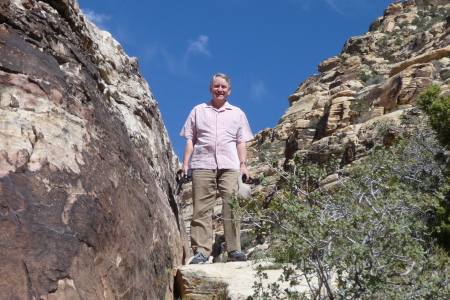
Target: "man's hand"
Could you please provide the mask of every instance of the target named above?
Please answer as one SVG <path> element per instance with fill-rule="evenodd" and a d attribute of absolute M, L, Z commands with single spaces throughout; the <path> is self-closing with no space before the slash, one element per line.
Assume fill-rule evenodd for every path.
<path fill-rule="evenodd" d="M 243 175 L 245 174 L 247 179 L 251 178 L 250 177 L 250 174 L 245 164 L 241 164 L 240 169 L 240 174 Z"/>
<path fill-rule="evenodd" d="M 189 167 L 188 164 L 183 163 L 181 169 L 182 170 L 181 177 L 184 177 L 188 172 Z"/>
<path fill-rule="evenodd" d="M 189 162 L 191 158 L 193 151 L 193 146 L 194 148 L 193 141 L 190 139 L 189 138 L 186 142 L 186 144 L 184 152 L 184 157 L 182 165 L 182 172 L 181 176 L 183 177 L 184 176 L 188 173 L 189 166 Z"/>

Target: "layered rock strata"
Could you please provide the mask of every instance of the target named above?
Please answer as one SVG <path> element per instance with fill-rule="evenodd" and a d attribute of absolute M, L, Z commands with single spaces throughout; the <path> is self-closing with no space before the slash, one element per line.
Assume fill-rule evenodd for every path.
<path fill-rule="evenodd" d="M 0 299 L 172 299 L 175 270 L 184 263 L 188 252 L 186 235 L 173 190 L 176 185 L 173 174 L 178 164 L 156 102 L 139 70 L 137 59 L 128 57 L 109 33 L 101 31 L 83 16 L 75 0 L 5 0 L 0 2 L 0 234 Z"/>
<path fill-rule="evenodd" d="M 260 132 L 251 146 L 255 149 L 255 153 L 265 148 L 270 148 L 273 153 L 277 145 L 283 144 L 284 153 L 280 153 L 286 158 L 285 168 L 289 166 L 289 161 L 297 151 L 304 152 L 312 162 L 326 162 L 333 153 L 343 157 L 342 165 L 350 164 L 364 155 L 376 142 L 377 135 L 373 130 L 372 123 L 390 120 L 398 121 L 401 112 L 415 106 L 418 95 L 430 84 L 448 82 L 450 73 L 450 18 L 450 6 L 447 1 L 429 1 L 409 0 L 393 2 L 385 11 L 384 15 L 373 21 L 368 32 L 363 35 L 350 38 L 345 44 L 342 51 L 338 56 L 326 59 L 318 65 L 319 74 L 314 74 L 304 81 L 288 99 L 290 105 L 275 128 Z M 265 168 L 257 167 L 255 171 L 263 173 Z M 263 147 L 270 143 L 271 147 Z M 252 158 L 257 159 L 257 153 Z"/>

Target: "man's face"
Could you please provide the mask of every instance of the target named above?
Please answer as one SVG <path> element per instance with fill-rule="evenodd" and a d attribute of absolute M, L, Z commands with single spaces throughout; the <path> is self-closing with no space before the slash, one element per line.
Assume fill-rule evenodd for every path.
<path fill-rule="evenodd" d="M 213 83 L 210 87 L 210 91 L 212 95 L 213 100 L 222 102 L 226 101 L 227 98 L 231 91 L 231 88 L 228 83 L 224 78 L 220 77 L 216 77 Z"/>

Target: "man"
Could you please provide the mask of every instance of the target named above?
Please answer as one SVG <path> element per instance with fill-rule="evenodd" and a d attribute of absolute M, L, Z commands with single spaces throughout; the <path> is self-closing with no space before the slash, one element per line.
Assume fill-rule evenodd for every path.
<path fill-rule="evenodd" d="M 211 78 L 210 91 L 212 97 L 211 101 L 196 106 L 191 112 L 180 134 L 187 139 L 182 167 L 182 176 L 187 173 L 189 168 L 193 170 L 193 217 L 191 223 L 191 244 L 195 255 L 190 264 L 201 264 L 206 262 L 211 253 L 213 244 L 212 221 L 212 216 L 217 190 L 222 198 L 222 214 L 224 221 L 224 229 L 228 255 L 228 261 L 245 261 L 247 256 L 241 251 L 240 238 L 240 225 L 233 226 L 232 221 L 234 217 L 228 202 L 231 193 L 238 190 L 238 177 L 244 174 L 250 178 L 246 163 L 247 150 L 245 142 L 254 139 L 244 112 L 226 101 L 231 91 L 231 84 L 228 75 L 218 73 Z"/>

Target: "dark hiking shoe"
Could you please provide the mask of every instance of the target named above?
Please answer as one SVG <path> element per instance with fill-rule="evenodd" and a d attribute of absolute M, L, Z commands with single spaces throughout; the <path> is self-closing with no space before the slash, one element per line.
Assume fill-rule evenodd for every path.
<path fill-rule="evenodd" d="M 203 264 L 208 261 L 208 259 L 204 254 L 199 252 L 200 253 L 195 254 L 195 255 L 189 264 Z"/>
<path fill-rule="evenodd" d="M 241 251 L 240 250 L 236 250 L 234 251 L 228 252 L 228 257 L 227 261 L 229 262 L 234 261 L 246 261 L 247 259 L 246 255 Z"/>

